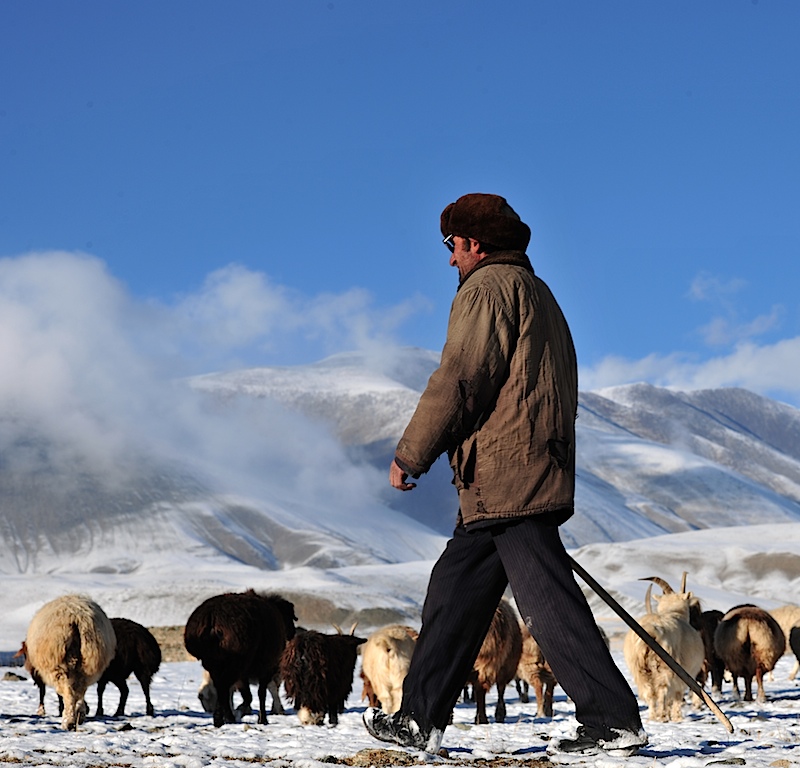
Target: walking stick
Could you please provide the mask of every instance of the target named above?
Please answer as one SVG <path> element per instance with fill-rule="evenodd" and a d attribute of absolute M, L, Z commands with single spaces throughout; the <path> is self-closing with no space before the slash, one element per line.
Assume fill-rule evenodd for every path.
<path fill-rule="evenodd" d="M 572 558 L 570 557 L 572 569 L 588 584 L 641 639 L 644 643 L 658 655 L 682 681 L 686 683 L 693 692 L 698 695 L 717 717 L 729 733 L 733 733 L 734 729 L 729 720 L 710 696 L 668 652 L 648 633 L 641 626 L 615 599 Z"/>

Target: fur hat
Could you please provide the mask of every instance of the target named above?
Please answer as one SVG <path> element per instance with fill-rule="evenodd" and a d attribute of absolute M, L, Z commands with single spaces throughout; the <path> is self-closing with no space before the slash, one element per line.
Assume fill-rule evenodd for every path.
<path fill-rule="evenodd" d="M 491 194 L 471 193 L 461 197 L 455 202 L 448 205 L 441 214 L 441 231 L 444 236 L 452 234 L 462 237 L 472 238 L 477 241 L 503 249 L 525 251 L 529 243 L 531 234 L 530 228 L 524 223 L 503 197 Z"/>

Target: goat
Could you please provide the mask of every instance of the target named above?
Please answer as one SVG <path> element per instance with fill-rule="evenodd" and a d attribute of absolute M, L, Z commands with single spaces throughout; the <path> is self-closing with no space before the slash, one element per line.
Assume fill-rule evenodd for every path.
<path fill-rule="evenodd" d="M 745 690 L 744 701 L 752 701 L 752 678 L 756 677 L 757 687 L 757 698 L 760 703 L 766 701 L 763 683 L 763 675 L 772 670 L 785 651 L 786 641 L 783 631 L 777 621 L 766 611 L 756 606 L 748 604 L 734 607 L 723 616 L 715 632 L 714 643 L 716 651 L 732 675 L 734 695 L 736 699 L 740 699 L 738 676 L 743 678 Z"/>
<path fill-rule="evenodd" d="M 418 635 L 416 631 L 409 626 L 395 624 L 384 627 L 372 633 L 361 650 L 362 658 L 362 669 L 361 674 L 364 679 L 365 691 L 369 687 L 379 706 L 388 714 L 393 714 L 401 708 L 403 682 L 407 673 Z"/>
<path fill-rule="evenodd" d="M 522 651 L 522 635 L 516 614 L 508 601 L 502 598 L 496 609 L 489 629 L 484 640 L 467 681 L 472 684 L 476 703 L 475 724 L 488 724 L 486 712 L 486 694 L 492 685 L 496 685 L 498 697 L 495 712 L 495 721 L 501 723 L 505 721 L 506 709 L 504 699 L 505 686 L 514 679 Z"/>
<path fill-rule="evenodd" d="M 792 651 L 790 640 L 793 628 L 800 627 L 800 606 L 796 605 L 785 605 L 774 609 L 769 612 L 778 623 L 783 631 L 787 642 L 785 653 Z M 800 670 L 800 655 L 795 651 L 796 662 L 790 674 L 788 679 L 794 680 Z"/>
<path fill-rule="evenodd" d="M 88 687 L 98 681 L 115 655 L 116 638 L 112 624 L 100 606 L 88 597 L 74 594 L 57 598 L 43 605 L 35 614 L 28 628 L 26 640 L 27 657 L 45 684 L 54 687 L 63 700 L 62 727 L 66 730 L 75 730 L 86 714 L 85 693 Z"/>
<path fill-rule="evenodd" d="M 141 624 L 125 618 L 110 618 L 116 637 L 116 653 L 96 685 L 98 700 L 95 717 L 103 716 L 103 695 L 107 684 L 111 682 L 120 690 L 120 697 L 115 716 L 123 716 L 129 692 L 126 680 L 132 672 L 141 685 L 145 698 L 147 716 L 154 716 L 154 710 L 150 696 L 150 686 L 153 676 L 161 664 L 162 656 L 159 644 L 150 631 Z"/>
<path fill-rule="evenodd" d="M 519 624 L 522 641 L 522 649 L 516 672 L 517 679 L 516 683 L 520 701 L 524 703 L 528 703 L 528 685 L 533 685 L 537 704 L 537 717 L 553 718 L 553 696 L 556 679 L 538 644 L 524 623 Z"/>
<path fill-rule="evenodd" d="M 648 579 L 661 586 L 663 594 L 655 597 L 657 604 L 657 612 L 649 611 L 637 621 L 693 678 L 699 673 L 704 659 L 704 649 L 700 634 L 690 623 L 690 603 L 693 599 L 691 592 L 682 591 L 676 594 L 666 581 L 656 576 Z M 644 642 L 633 630 L 628 630 L 623 645 L 623 654 L 640 696 L 648 706 L 650 720 L 679 722 L 682 718 L 682 704 L 686 685 Z"/>
<path fill-rule="evenodd" d="M 287 644 L 281 660 L 280 669 L 287 696 L 291 699 L 301 723 L 321 725 L 327 712 L 330 725 L 338 725 L 338 714 L 343 712 L 345 702 L 351 691 L 359 645 L 366 642 L 366 638 L 355 637 L 355 624 L 349 634 L 344 636 L 339 629 L 337 634 L 325 634 L 312 630 L 298 634 Z"/>
<path fill-rule="evenodd" d="M 237 719 L 252 712 L 252 694 L 249 681 L 240 680 L 235 683 L 230 692 L 232 710 Z M 217 692 L 207 670 L 203 670 L 201 684 L 198 690 L 198 696 L 204 711 L 211 713 L 215 710 L 217 702 Z M 285 713 L 279 694 L 279 673 L 268 683 L 267 689 L 271 696 L 272 703 L 270 714 L 284 715 Z M 234 693 L 239 693 L 242 700 L 237 708 L 233 710 L 233 697 Z"/>
<path fill-rule="evenodd" d="M 209 598 L 193 611 L 185 626 L 184 643 L 188 652 L 201 661 L 203 668 L 208 671 L 217 692 L 230 692 L 236 683 L 253 679 L 258 682 L 259 709 L 258 722 L 266 725 L 267 718 L 265 702 L 267 687 L 278 671 L 281 655 L 288 641 L 295 636 L 294 605 L 279 595 L 261 595 L 251 589 L 243 593 L 226 593 Z M 218 695 L 212 719 L 216 727 L 235 722 L 230 695 Z"/>

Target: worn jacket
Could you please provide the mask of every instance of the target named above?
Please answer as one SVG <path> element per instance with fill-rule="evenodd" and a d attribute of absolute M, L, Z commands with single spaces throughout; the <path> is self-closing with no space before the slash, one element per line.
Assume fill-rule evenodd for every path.
<path fill-rule="evenodd" d="M 575 422 L 577 407 L 577 363 L 571 335 L 562 311 L 546 284 L 536 276 L 525 253 L 507 250 L 488 255 L 462 280 L 452 305 L 441 365 L 432 375 L 396 450 L 396 462 L 413 477 L 427 472 L 438 456 L 447 451 L 459 494 L 460 513 L 465 524 L 522 517 L 535 514 L 571 510 L 574 502 L 575 446 Z"/>

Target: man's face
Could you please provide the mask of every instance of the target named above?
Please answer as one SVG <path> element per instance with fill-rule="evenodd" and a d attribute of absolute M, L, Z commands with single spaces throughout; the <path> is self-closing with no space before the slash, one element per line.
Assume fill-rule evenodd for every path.
<path fill-rule="evenodd" d="M 449 262 L 451 266 L 458 267 L 459 275 L 462 280 L 478 263 L 486 254 L 478 252 L 479 244 L 476 240 L 454 236 L 453 241 L 455 247 Z"/>

